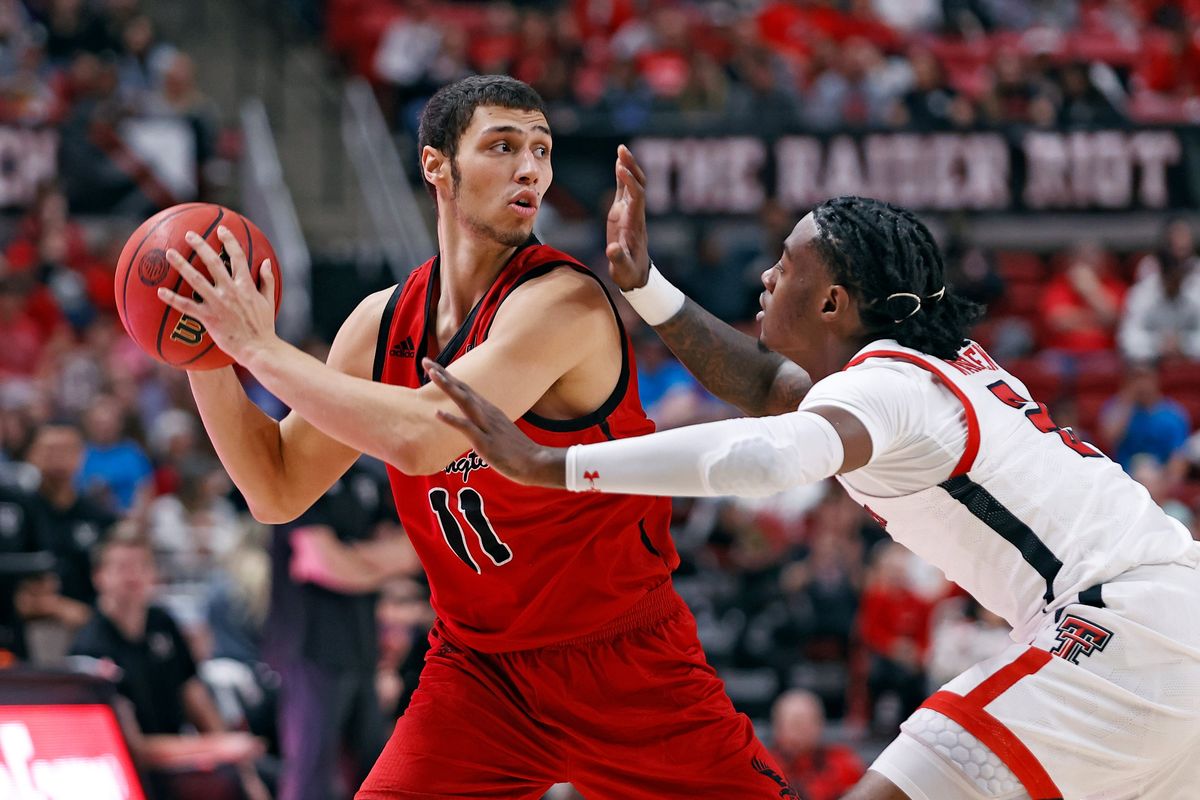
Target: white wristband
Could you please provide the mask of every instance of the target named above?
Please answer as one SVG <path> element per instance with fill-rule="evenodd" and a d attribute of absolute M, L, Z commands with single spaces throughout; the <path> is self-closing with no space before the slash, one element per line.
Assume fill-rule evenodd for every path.
<path fill-rule="evenodd" d="M 651 261 L 647 282 L 644 286 L 628 291 L 622 291 L 623 295 L 633 308 L 646 323 L 652 326 L 657 326 L 667 321 L 681 310 L 686 300 L 686 295 L 667 280 Z"/>

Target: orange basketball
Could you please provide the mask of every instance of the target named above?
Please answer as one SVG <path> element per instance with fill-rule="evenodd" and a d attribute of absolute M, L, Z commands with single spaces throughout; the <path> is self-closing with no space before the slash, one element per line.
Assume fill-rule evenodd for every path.
<path fill-rule="evenodd" d="M 120 255 L 115 276 L 116 301 L 121 320 L 132 339 L 148 354 L 168 365 L 189 370 L 214 369 L 232 364 L 233 360 L 217 347 L 199 321 L 172 308 L 158 298 L 157 289 L 164 287 L 186 295 L 191 291 L 183 279 L 166 259 L 166 250 L 174 248 L 203 274 L 208 275 L 208 269 L 183 238 L 188 231 L 193 231 L 204 238 L 229 264 L 216 230 L 222 224 L 235 235 L 246 255 L 256 285 L 262 261 L 270 259 L 275 279 L 275 307 L 278 312 L 282 289 L 278 262 L 269 241 L 255 225 L 238 213 L 217 204 L 189 203 L 165 209 L 144 222 L 128 239 Z"/>

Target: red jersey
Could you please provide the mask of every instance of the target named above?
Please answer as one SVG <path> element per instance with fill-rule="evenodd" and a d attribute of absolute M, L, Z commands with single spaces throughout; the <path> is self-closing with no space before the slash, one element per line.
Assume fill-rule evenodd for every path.
<path fill-rule="evenodd" d="M 627 611 L 650 590 L 668 580 L 679 560 L 669 533 L 670 501 L 662 498 L 592 494 L 525 486 L 506 479 L 469 450 L 432 476 L 411 476 L 387 466 L 399 515 L 428 575 L 433 606 L 442 625 L 466 646 L 485 652 L 501 652 L 539 647 L 588 635 Z M 415 389 L 429 381 L 419 362 L 427 355 L 445 366 L 486 340 L 492 322 L 503 301 L 524 282 L 563 267 L 596 276 L 569 257 L 532 239 L 514 255 L 441 353 L 427 352 L 438 298 L 438 258 L 426 262 L 395 290 L 383 314 L 374 365 L 374 380 Z M 559 447 L 647 434 L 655 429 L 639 403 L 632 345 L 621 326 L 623 357 L 620 378 L 610 397 L 594 413 L 572 420 L 551 420 L 529 412 L 516 422 L 523 432 L 540 444 Z"/>

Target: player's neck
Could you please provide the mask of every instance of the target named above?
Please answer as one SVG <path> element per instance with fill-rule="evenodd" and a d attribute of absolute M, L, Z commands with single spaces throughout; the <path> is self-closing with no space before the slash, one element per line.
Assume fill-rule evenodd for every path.
<path fill-rule="evenodd" d="M 454 322 L 455 327 L 462 322 L 490 287 L 499 273 L 508 262 L 516 248 L 480 235 L 451 219 L 448 214 L 440 218 L 438 224 L 439 252 L 439 289 L 438 324 Z"/>

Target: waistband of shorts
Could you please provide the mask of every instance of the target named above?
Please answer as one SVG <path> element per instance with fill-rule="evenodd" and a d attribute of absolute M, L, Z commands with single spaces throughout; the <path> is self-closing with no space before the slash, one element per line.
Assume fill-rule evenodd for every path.
<path fill-rule="evenodd" d="M 682 600 L 675 591 L 672 582 L 668 579 L 648 592 L 628 610 L 592 633 L 548 645 L 547 648 L 571 647 L 606 641 L 626 633 L 648 627 L 664 620 L 685 606 Z"/>

